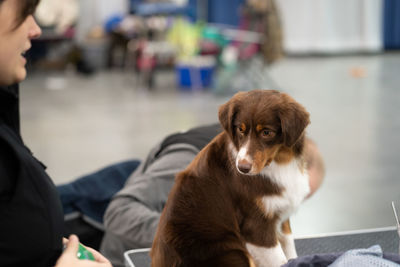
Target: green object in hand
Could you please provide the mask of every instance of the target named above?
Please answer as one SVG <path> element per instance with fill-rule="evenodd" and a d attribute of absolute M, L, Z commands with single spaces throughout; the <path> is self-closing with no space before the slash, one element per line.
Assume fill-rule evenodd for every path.
<path fill-rule="evenodd" d="M 78 247 L 77 257 L 82 260 L 87 259 L 85 260 L 90 260 L 95 261 L 95 259 L 92 253 L 86 249 L 83 245 L 79 243 L 79 249 Z"/>

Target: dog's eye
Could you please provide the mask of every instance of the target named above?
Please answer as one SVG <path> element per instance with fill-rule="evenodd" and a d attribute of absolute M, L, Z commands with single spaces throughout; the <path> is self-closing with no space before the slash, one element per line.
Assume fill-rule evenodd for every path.
<path fill-rule="evenodd" d="M 263 137 L 267 138 L 271 138 L 275 136 L 275 132 L 272 131 L 268 129 L 264 129 L 261 134 L 262 134 Z"/>
<path fill-rule="evenodd" d="M 245 128 L 242 124 L 241 126 L 237 126 L 237 131 L 240 133 L 244 133 L 245 132 Z"/>

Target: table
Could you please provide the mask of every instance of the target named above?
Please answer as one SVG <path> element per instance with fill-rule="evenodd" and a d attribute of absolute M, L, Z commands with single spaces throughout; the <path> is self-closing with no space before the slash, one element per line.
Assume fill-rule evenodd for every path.
<path fill-rule="evenodd" d="M 394 227 L 386 227 L 384 228 L 380 228 L 343 232 L 326 234 L 308 237 L 296 238 L 295 241 L 297 252 L 299 256 L 314 254 L 342 252 L 352 249 L 359 248 L 366 248 L 379 243 L 384 253 L 399 253 L 399 240 L 396 228 Z M 125 263 L 126 267 L 150 267 L 151 263 L 149 255 L 150 248 L 143 249 L 136 249 L 127 251 L 124 253 Z"/>

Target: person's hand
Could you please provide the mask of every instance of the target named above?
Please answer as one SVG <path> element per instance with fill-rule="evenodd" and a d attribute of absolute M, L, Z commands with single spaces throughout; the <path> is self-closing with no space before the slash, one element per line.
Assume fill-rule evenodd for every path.
<path fill-rule="evenodd" d="M 309 181 L 310 191 L 309 195 L 306 197 L 309 197 L 314 194 L 321 185 L 323 181 L 325 174 L 325 167 L 323 159 L 321 154 L 316 144 L 310 139 L 306 137 L 305 144 L 305 160 L 306 160 L 309 177 Z"/>
<path fill-rule="evenodd" d="M 95 261 L 87 260 L 82 260 L 77 258 L 77 254 L 79 246 L 79 241 L 77 235 L 71 235 L 68 240 L 64 238 L 62 242 L 68 246 L 66 248 L 58 260 L 55 267 L 72 267 L 70 266 L 79 267 L 112 267 L 111 263 L 103 256 L 98 252 L 92 248 L 84 247 L 94 255 Z"/>

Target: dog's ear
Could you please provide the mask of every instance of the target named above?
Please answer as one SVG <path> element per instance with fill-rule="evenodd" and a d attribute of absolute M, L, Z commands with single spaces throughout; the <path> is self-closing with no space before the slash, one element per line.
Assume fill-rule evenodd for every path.
<path fill-rule="evenodd" d="M 309 114 L 302 105 L 301 105 L 293 100 L 286 104 L 286 107 L 280 110 L 279 115 L 280 116 L 282 132 L 284 140 L 284 144 L 289 147 L 292 147 L 299 139 L 302 136 L 305 129 L 310 122 Z"/>
<path fill-rule="evenodd" d="M 231 137 L 233 140 L 234 131 L 233 127 L 233 123 L 239 104 L 240 99 L 244 96 L 245 93 L 241 92 L 240 92 L 234 95 L 228 102 L 220 106 L 219 111 L 219 120 L 221 124 L 224 129 Z"/>
<path fill-rule="evenodd" d="M 224 129 L 227 133 L 232 136 L 232 122 L 234 115 L 234 102 L 233 104 L 231 100 L 226 103 L 220 106 L 219 111 L 219 119 L 220 123 Z"/>

